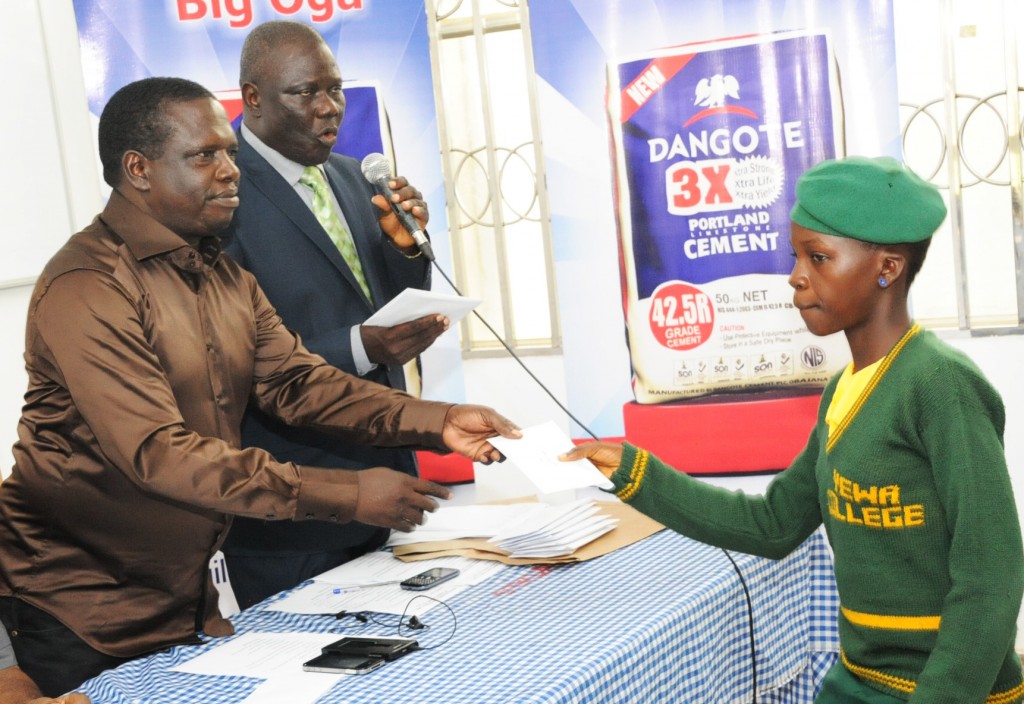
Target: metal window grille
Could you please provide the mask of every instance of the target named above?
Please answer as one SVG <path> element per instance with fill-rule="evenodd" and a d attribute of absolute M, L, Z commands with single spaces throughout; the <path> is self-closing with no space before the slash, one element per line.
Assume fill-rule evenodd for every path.
<path fill-rule="evenodd" d="M 467 295 L 484 299 L 479 311 L 511 347 L 519 353 L 548 353 L 561 348 L 548 205 L 544 178 L 528 12 L 526 0 L 426 0 L 435 89 L 456 284 Z M 464 356 L 503 354 L 500 344 L 481 322 L 471 316 L 462 323 L 462 348 Z"/>
<path fill-rule="evenodd" d="M 921 275 L 934 297 L 948 296 L 947 302 L 915 299 L 915 312 L 922 307 L 929 312 L 919 320 L 933 327 L 954 327 L 973 336 L 1024 333 L 1024 202 L 1022 198 L 1022 122 L 1019 44 L 1023 18 L 1019 0 L 943 0 L 916 4 L 912 12 L 901 13 L 897 0 L 896 33 L 898 59 L 916 65 L 917 71 L 900 77 L 902 139 L 904 156 L 911 169 L 946 191 L 949 215 L 933 246 Z"/>

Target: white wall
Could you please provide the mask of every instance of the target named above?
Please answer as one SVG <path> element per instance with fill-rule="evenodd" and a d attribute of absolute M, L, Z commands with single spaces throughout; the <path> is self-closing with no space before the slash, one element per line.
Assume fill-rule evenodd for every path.
<path fill-rule="evenodd" d="M 1019 514 L 1024 520 L 1024 431 L 1024 378 L 1020 366 L 1024 356 L 1024 335 L 976 338 L 946 337 L 948 342 L 963 351 L 974 360 L 1001 393 L 1006 409 L 1005 447 L 1007 462 L 1014 487 Z"/>
<path fill-rule="evenodd" d="M 101 203 L 95 153 L 77 50 L 77 34 L 70 0 L 38 1 L 5 4 L 5 21 L 0 24 L 0 63 L 4 68 L 9 103 L 0 113 L 0 151 L 3 167 L 0 171 L 0 208 L 5 226 L 4 262 L 0 267 L 0 328 L 7 333 L 0 339 L 0 476 L 8 474 L 12 460 L 10 449 L 16 437 L 16 425 L 27 380 L 22 359 L 25 321 L 33 281 L 41 266 L 71 233 L 88 223 Z M 48 31 L 44 38 L 44 21 Z"/>
<path fill-rule="evenodd" d="M 0 476 L 7 476 L 14 461 L 10 449 L 16 438 L 16 428 L 27 380 L 23 362 L 25 317 L 31 288 L 23 286 L 15 288 L 0 289 L 0 328 L 9 333 L 0 337 Z"/>

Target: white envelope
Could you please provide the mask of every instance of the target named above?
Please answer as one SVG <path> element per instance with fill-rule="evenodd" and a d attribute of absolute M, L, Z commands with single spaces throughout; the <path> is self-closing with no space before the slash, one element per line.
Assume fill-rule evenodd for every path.
<path fill-rule="evenodd" d="M 452 324 L 457 323 L 481 303 L 481 299 L 472 298 L 411 288 L 406 288 L 401 293 L 372 315 L 363 324 L 368 325 L 389 327 L 414 320 L 430 314 L 442 314 L 448 317 Z"/>

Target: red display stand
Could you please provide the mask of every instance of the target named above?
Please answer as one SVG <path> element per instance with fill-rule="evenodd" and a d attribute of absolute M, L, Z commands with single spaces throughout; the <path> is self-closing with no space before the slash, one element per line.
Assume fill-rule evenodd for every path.
<path fill-rule="evenodd" d="M 454 484 L 474 481 L 474 473 L 473 464 L 471 460 L 456 453 L 441 455 L 426 451 L 418 451 L 417 456 L 420 478 L 444 484 Z"/>
<path fill-rule="evenodd" d="M 803 448 L 816 421 L 821 390 L 786 390 L 736 395 L 717 395 L 689 401 L 644 406 L 631 401 L 624 406 L 624 425 L 628 441 L 649 451 L 671 466 L 691 474 L 741 474 L 760 473 L 785 469 Z"/>

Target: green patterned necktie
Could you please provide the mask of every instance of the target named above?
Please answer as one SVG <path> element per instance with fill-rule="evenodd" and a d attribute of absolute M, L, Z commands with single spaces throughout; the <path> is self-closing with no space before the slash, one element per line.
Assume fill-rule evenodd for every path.
<path fill-rule="evenodd" d="M 298 182 L 313 190 L 312 211 L 339 251 L 368 300 L 373 300 L 352 236 L 336 212 L 326 179 L 318 166 L 307 166 Z"/>

